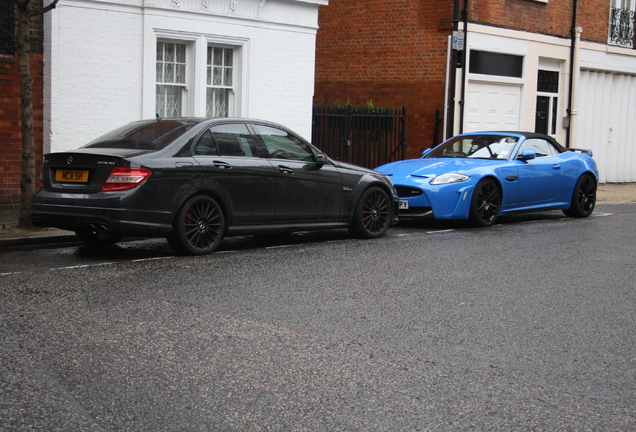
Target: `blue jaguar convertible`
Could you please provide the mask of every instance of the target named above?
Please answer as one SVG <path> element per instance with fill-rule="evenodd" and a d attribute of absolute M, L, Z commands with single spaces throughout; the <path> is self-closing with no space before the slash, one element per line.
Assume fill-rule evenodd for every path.
<path fill-rule="evenodd" d="M 499 216 L 522 212 L 552 210 L 562 210 L 567 216 L 580 218 L 589 216 L 595 208 L 597 183 L 599 179 L 597 165 L 590 150 L 565 148 L 552 138 L 542 134 L 523 132 L 493 132 L 460 134 L 435 147 L 424 151 L 422 158 L 395 162 L 380 166 L 376 170 L 389 176 L 398 192 L 401 218 L 468 219 L 473 225 L 485 227 L 493 224 Z"/>

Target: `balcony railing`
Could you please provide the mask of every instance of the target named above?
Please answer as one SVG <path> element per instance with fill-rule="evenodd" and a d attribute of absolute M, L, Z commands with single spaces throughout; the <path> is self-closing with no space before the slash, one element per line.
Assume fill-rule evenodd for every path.
<path fill-rule="evenodd" d="M 635 11 L 627 9 L 616 8 L 612 7 L 610 13 L 610 27 L 609 44 L 635 48 L 635 34 L 634 30 L 635 24 Z"/>

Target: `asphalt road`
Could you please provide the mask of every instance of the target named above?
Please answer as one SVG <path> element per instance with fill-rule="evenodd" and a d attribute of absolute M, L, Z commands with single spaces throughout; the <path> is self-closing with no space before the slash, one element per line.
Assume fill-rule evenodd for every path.
<path fill-rule="evenodd" d="M 366 241 L 354 239 L 345 231 L 295 235 L 265 244 L 250 238 L 229 239 L 217 253 L 202 257 L 175 256 L 163 240 L 130 241 L 102 251 L 74 245 L 6 249 L 0 253 L 0 430 L 103 431 L 636 431 L 636 203 L 598 205 L 592 217 L 584 220 L 568 219 L 558 211 L 513 218 L 488 229 L 471 229 L 460 224 L 411 223 L 392 228 L 384 238 Z"/>

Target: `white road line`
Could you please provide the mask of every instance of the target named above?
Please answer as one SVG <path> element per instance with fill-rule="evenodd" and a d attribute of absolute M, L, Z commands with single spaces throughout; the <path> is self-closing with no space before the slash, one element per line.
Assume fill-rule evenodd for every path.
<path fill-rule="evenodd" d="M 175 257 L 169 256 L 167 257 L 159 257 L 147 258 L 131 260 L 130 262 L 140 262 L 156 260 L 172 259 Z"/>
<path fill-rule="evenodd" d="M 62 270 L 72 269 L 85 268 L 101 266 L 116 264 L 115 262 L 104 262 L 106 263 L 91 264 L 74 266 L 56 268 L 52 268 L 49 270 L 53 271 Z"/>
<path fill-rule="evenodd" d="M 445 230 L 428 231 L 425 233 L 430 234 L 441 233 L 448 232 L 452 232 L 457 230 L 455 229 L 447 229 Z"/>
<path fill-rule="evenodd" d="M 300 246 L 303 246 L 303 244 L 292 244 L 288 245 L 282 245 L 272 246 L 266 247 L 266 249 L 270 249 L 285 248 Z"/>

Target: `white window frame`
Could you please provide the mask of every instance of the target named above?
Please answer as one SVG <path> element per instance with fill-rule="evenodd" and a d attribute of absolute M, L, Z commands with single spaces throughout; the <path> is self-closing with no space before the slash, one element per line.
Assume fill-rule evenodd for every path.
<path fill-rule="evenodd" d="M 249 117 L 248 100 L 250 40 L 246 38 L 241 38 L 196 34 L 177 31 L 154 29 L 148 36 L 146 45 L 148 49 L 144 51 L 144 76 L 142 118 L 154 118 L 156 114 L 156 58 L 157 42 L 186 43 L 186 82 L 183 94 L 182 109 L 182 116 L 206 117 L 207 61 L 207 46 L 217 46 L 233 49 L 233 88 L 230 105 L 228 109 L 228 117 Z"/>
<path fill-rule="evenodd" d="M 232 90 L 230 94 L 230 98 L 228 110 L 228 117 L 249 117 L 248 103 L 249 75 L 249 50 L 250 46 L 249 39 L 214 35 L 206 35 L 202 37 L 201 49 L 202 59 L 204 67 L 201 71 L 201 91 L 198 92 L 201 96 L 199 112 L 201 116 L 206 117 L 207 67 L 207 49 L 211 46 L 216 47 L 229 48 L 233 49 L 233 65 Z"/>
<path fill-rule="evenodd" d="M 167 45 L 167 44 L 180 45 L 184 46 L 184 70 L 183 82 L 181 83 L 173 81 L 165 81 L 165 79 L 160 82 L 155 79 L 155 86 L 172 87 L 177 87 L 181 88 L 181 104 L 180 102 L 181 109 L 180 116 L 183 116 L 187 106 L 188 96 L 188 74 L 189 70 L 188 63 L 188 44 L 183 42 L 167 39 L 158 39 L 156 45 L 158 50 L 160 44 Z M 175 57 L 173 64 L 178 65 L 180 64 Z M 155 66 L 157 66 L 159 61 L 157 58 L 155 61 Z M 155 90 L 155 97 L 157 97 L 157 93 Z M 157 116 L 161 114 L 156 111 Z M 176 70 L 172 73 L 176 74 Z"/>
<path fill-rule="evenodd" d="M 636 7 L 636 0 L 611 0 L 611 6 L 616 8 L 629 10 L 634 11 Z"/>
<path fill-rule="evenodd" d="M 553 72 L 557 72 L 559 75 L 558 88 L 556 93 L 548 92 L 542 92 L 537 90 L 537 96 L 549 97 L 548 116 L 548 135 L 556 138 L 559 132 L 559 124 L 558 120 L 561 106 L 562 106 L 562 89 L 564 86 L 563 79 L 563 74 L 561 68 L 561 62 L 557 60 L 540 59 L 538 70 Z M 556 125 L 554 132 L 551 128 L 554 121 Z"/>
<path fill-rule="evenodd" d="M 558 110 L 560 101 L 559 94 L 557 93 L 537 92 L 537 96 L 540 96 L 549 98 L 547 115 L 548 117 L 548 135 L 556 138 L 559 131 L 558 116 Z M 555 130 L 552 130 L 553 122 L 556 122 Z M 554 113 L 556 109 L 556 115 Z M 558 117 L 555 118 L 554 115 Z"/>
<path fill-rule="evenodd" d="M 207 94 L 208 89 L 228 90 L 227 113 L 228 118 L 236 116 L 235 111 L 235 96 L 237 91 L 236 86 L 236 66 L 237 60 L 236 47 L 232 46 L 213 44 L 209 44 L 206 51 L 206 116 L 208 115 L 207 108 L 208 105 Z M 213 78 L 215 65 L 209 65 L 207 56 L 210 49 L 215 50 L 213 49 L 231 50 L 232 63 L 231 68 L 231 75 L 230 79 L 231 83 L 230 85 L 223 85 L 223 83 L 216 85 L 213 83 L 207 83 L 208 71 L 211 67 L 212 80 Z M 222 68 L 226 67 L 225 63 L 222 67 Z"/>

